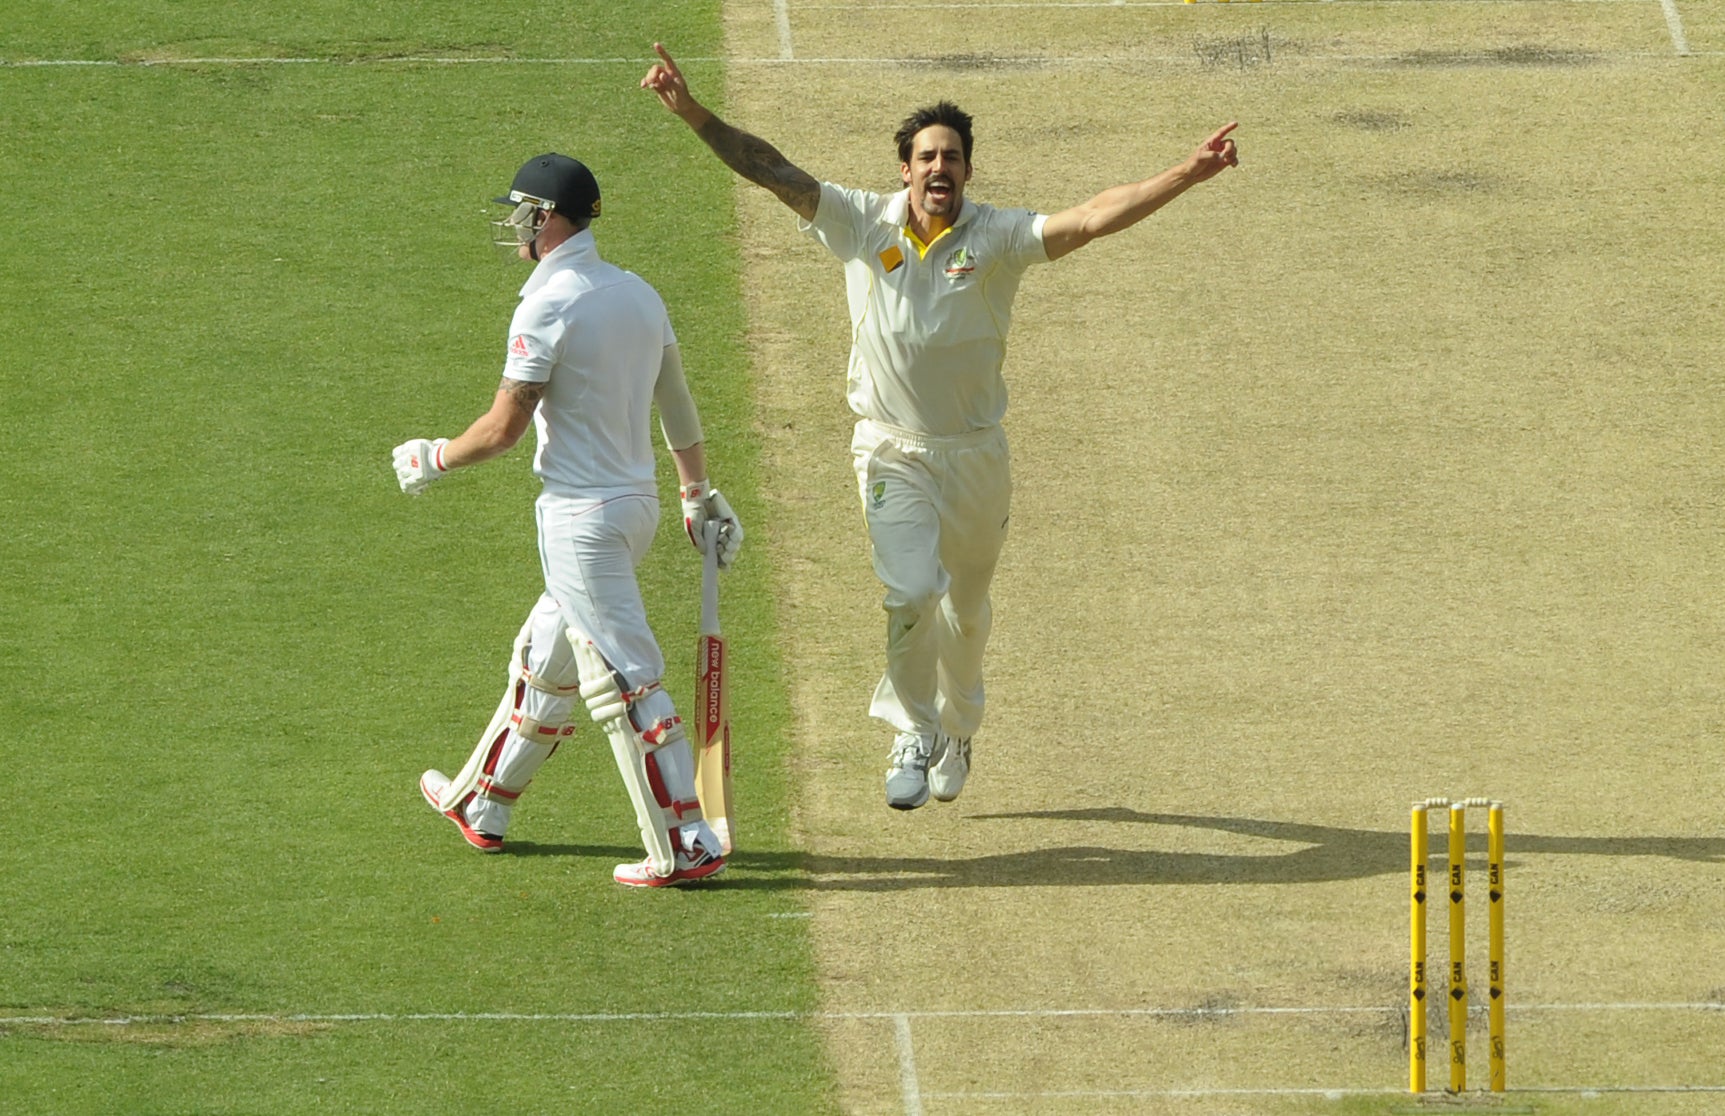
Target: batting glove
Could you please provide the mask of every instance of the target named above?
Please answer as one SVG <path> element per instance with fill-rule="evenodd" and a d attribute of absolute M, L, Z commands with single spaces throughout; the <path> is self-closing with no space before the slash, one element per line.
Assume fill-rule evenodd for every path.
<path fill-rule="evenodd" d="M 744 535 L 742 527 L 729 503 L 716 488 L 711 487 L 707 480 L 682 485 L 680 490 L 685 530 L 696 549 L 705 554 L 706 525 L 710 522 L 718 524 L 718 566 L 726 569 L 736 560 Z"/>
<path fill-rule="evenodd" d="M 443 448 L 448 442 L 447 437 L 434 440 L 414 439 L 395 447 L 393 454 L 393 465 L 403 492 L 412 495 L 422 492 L 432 481 L 449 471 L 443 464 Z"/>

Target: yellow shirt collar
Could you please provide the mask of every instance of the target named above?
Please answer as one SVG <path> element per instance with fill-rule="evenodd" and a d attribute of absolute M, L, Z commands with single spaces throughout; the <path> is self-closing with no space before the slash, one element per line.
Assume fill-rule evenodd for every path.
<path fill-rule="evenodd" d="M 903 229 L 906 238 L 911 242 L 918 252 L 919 259 L 925 259 L 927 254 L 936 243 L 953 231 L 954 225 L 949 225 L 926 244 L 918 237 L 909 224 L 906 224 Z"/>

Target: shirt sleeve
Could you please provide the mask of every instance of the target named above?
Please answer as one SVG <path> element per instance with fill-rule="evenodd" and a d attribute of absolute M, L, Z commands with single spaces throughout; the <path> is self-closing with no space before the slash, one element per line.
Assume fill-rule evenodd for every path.
<path fill-rule="evenodd" d="M 566 325 L 550 303 L 530 296 L 519 304 L 512 318 L 503 375 L 511 379 L 535 383 L 548 383 Z"/>
<path fill-rule="evenodd" d="M 1020 272 L 1035 264 L 1049 262 L 1043 238 L 1043 229 L 1048 219 L 1046 215 L 1027 210 L 997 211 L 1004 227 L 1002 231 L 1004 247 L 1003 255 L 1009 266 Z"/>
<path fill-rule="evenodd" d="M 846 189 L 829 182 L 823 182 L 815 216 L 811 222 L 798 219 L 798 227 L 824 246 L 838 259 L 845 261 L 857 258 L 865 241 L 865 227 L 871 208 L 878 205 L 878 196 L 865 191 Z"/>
<path fill-rule="evenodd" d="M 662 434 L 668 448 L 679 451 L 704 440 L 698 409 L 687 385 L 678 345 L 671 343 L 663 349 L 660 371 L 654 389 L 655 402 L 659 409 Z"/>

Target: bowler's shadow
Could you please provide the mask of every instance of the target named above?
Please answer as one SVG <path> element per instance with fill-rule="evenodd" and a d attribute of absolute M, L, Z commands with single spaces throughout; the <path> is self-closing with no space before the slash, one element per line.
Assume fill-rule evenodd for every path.
<path fill-rule="evenodd" d="M 1009 824 L 1024 827 L 1040 821 L 1114 822 L 1123 825 L 1195 828 L 1263 839 L 1286 847 L 1251 853 L 1210 853 L 1076 846 L 958 858 L 822 855 L 738 850 L 730 860 L 735 869 L 725 887 L 879 892 L 948 887 L 1156 885 L 1163 884 L 1304 884 L 1361 879 L 1408 872 L 1409 833 L 1257 819 L 1154 813 L 1114 807 L 970 815 L 968 821 Z M 1725 862 L 1725 837 L 1621 837 L 1545 836 L 1512 831 L 1505 837 L 1511 866 L 1516 856 L 1555 854 L 1618 857 L 1659 857 L 1711 863 Z M 1469 853 L 1483 857 L 1483 847 Z M 1441 835 L 1432 846 L 1441 849 Z"/>

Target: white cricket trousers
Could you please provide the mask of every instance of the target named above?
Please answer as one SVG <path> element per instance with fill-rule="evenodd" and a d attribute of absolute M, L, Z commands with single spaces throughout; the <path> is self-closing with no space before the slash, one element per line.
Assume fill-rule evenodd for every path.
<path fill-rule="evenodd" d="M 873 696 L 870 714 L 902 731 L 928 735 L 941 731 L 960 738 L 973 736 L 982 722 L 985 698 L 981 664 L 991 628 L 990 586 L 1007 533 L 1011 490 L 1010 452 L 1001 427 L 946 438 L 922 435 L 865 419 L 856 423 L 852 450 L 876 573 L 885 590 L 883 604 L 888 616 L 886 670 Z"/>
<path fill-rule="evenodd" d="M 578 700 L 572 690 L 578 674 L 568 635 L 570 627 L 586 636 L 622 677 L 625 690 L 660 681 L 664 668 L 662 653 L 649 626 L 635 571 L 649 549 L 659 517 L 657 496 L 631 495 L 602 499 L 542 492 L 535 507 L 545 589 L 529 618 L 531 636 L 527 665 L 534 675 L 571 688 L 570 694 L 551 695 L 536 687 L 524 690 L 519 715 L 556 726 L 566 722 Z M 506 831 L 515 801 L 556 746 L 529 739 L 512 729 L 488 770 L 496 791 L 476 797 L 465 810 L 468 822 L 482 832 L 502 836 Z M 695 799 L 692 757 L 685 741 L 680 748 L 661 749 L 660 768 L 670 793 L 678 799 Z M 649 725 L 676 714 L 673 701 L 661 687 L 641 698 L 637 723 Z"/>
<path fill-rule="evenodd" d="M 631 689 L 662 679 L 665 662 L 648 621 L 635 570 L 649 549 L 658 522 L 659 504 L 656 496 L 630 495 L 604 499 L 558 495 L 547 491 L 540 494 L 535 506 L 539 543 L 546 593 L 556 601 L 566 624 L 585 634 Z"/>

